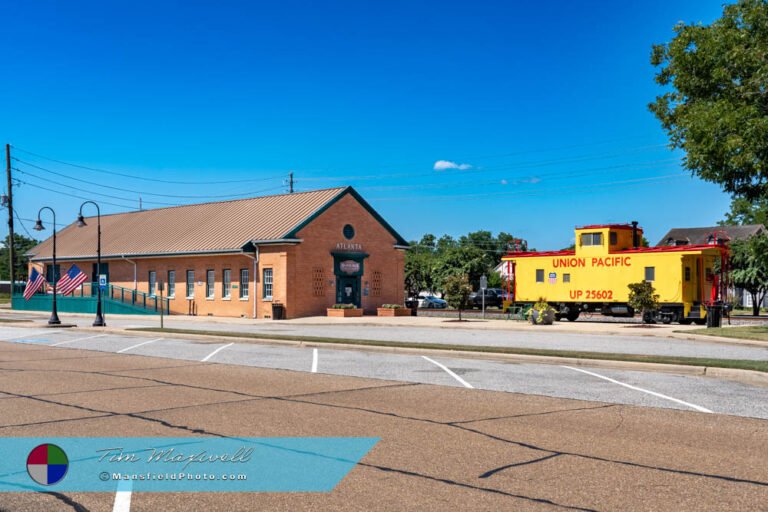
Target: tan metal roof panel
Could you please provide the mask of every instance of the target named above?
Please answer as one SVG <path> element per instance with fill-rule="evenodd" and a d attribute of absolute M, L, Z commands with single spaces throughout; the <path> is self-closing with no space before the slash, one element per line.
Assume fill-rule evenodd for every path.
<path fill-rule="evenodd" d="M 267 196 L 229 201 L 197 204 L 107 215 L 101 216 L 102 238 L 102 256 L 154 255 L 205 252 L 220 252 L 238 251 L 250 240 L 273 240 L 280 239 L 346 190 L 346 186 L 308 192 Z M 57 233 L 57 259 L 95 257 L 97 242 L 97 217 L 87 217 L 86 226 L 79 228 L 74 222 Z M 29 251 L 35 260 L 52 258 L 52 237 Z"/>

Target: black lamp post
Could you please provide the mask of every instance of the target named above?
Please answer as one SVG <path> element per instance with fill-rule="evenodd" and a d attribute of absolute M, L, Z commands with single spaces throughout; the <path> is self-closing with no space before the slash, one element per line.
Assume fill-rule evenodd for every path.
<path fill-rule="evenodd" d="M 52 271 L 53 283 L 52 313 L 48 323 L 50 325 L 57 325 L 61 324 L 57 314 L 57 295 L 56 288 L 57 282 L 56 267 L 57 269 L 56 260 L 56 218 L 54 210 L 49 207 L 45 206 L 39 209 L 37 220 L 34 229 L 37 231 L 41 231 L 45 229 L 42 223 L 40 216 L 41 212 L 46 209 L 52 213 L 53 217 L 53 273 Z"/>
<path fill-rule="evenodd" d="M 101 273 L 101 239 L 100 216 L 100 209 L 97 203 L 89 200 L 81 204 L 77 222 L 78 227 L 83 227 L 87 225 L 85 222 L 82 212 L 82 208 L 87 204 L 91 204 L 95 206 L 97 210 L 97 281 L 100 277 Z M 102 304 L 101 287 L 99 282 L 97 282 L 97 299 L 98 300 L 97 305 L 96 318 L 93 324 L 94 327 L 101 326 L 106 326 L 102 312 Z"/>

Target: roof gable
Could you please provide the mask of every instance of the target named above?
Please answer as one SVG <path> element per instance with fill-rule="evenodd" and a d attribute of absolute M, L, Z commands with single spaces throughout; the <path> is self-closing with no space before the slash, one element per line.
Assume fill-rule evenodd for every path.
<path fill-rule="evenodd" d="M 397 246 L 408 247 L 409 245 L 407 241 L 389 225 L 355 189 L 350 186 L 345 188 L 342 192 L 322 206 L 310 216 L 305 219 L 282 236 L 282 238 L 290 239 L 297 238 L 299 232 L 346 195 L 350 195 L 395 238 Z"/>
<path fill-rule="evenodd" d="M 766 227 L 760 223 L 753 225 L 716 226 L 708 227 L 686 228 L 673 228 L 667 232 L 655 246 L 662 246 L 673 245 L 678 241 L 693 245 L 708 244 L 710 235 L 716 232 L 720 233 L 724 233 L 732 240 L 741 240 L 746 239 L 754 235 L 766 232 Z"/>

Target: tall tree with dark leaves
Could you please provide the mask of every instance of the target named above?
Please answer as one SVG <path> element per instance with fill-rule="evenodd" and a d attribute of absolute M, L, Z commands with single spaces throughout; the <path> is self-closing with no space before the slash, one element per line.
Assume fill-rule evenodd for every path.
<path fill-rule="evenodd" d="M 749 200 L 768 198 L 768 0 L 740 0 L 734 4 L 724 6 L 723 16 L 710 25 L 680 23 L 674 27 L 675 35 L 669 43 L 653 46 L 651 63 L 658 68 L 655 81 L 667 90 L 648 106 L 669 135 L 671 146 L 685 151 L 684 166 L 701 179 L 718 184 L 726 191 Z"/>
<path fill-rule="evenodd" d="M 32 248 L 36 246 L 39 242 L 35 240 L 16 233 L 14 236 L 15 244 L 15 277 L 17 281 L 26 281 L 28 273 L 27 259 L 24 255 Z M 4 240 L 2 248 L 0 248 L 0 279 L 5 280 L 10 280 L 9 266 L 10 268 L 9 245 L 10 237 L 7 235 Z"/>

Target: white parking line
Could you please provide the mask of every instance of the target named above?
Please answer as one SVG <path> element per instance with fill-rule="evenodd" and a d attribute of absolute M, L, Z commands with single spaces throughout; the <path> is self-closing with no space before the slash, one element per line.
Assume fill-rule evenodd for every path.
<path fill-rule="evenodd" d="M 113 508 L 113 512 L 129 512 L 130 510 L 132 487 L 132 482 L 129 480 L 121 480 L 118 485 Z"/>
<path fill-rule="evenodd" d="M 70 343 L 92 339 L 107 336 L 106 334 L 98 334 L 100 335 L 96 335 L 83 338 L 77 338 L 77 339 L 60 342 L 49 345 L 50 346 L 57 346 Z"/>
<path fill-rule="evenodd" d="M 162 340 L 162 338 L 158 338 L 158 339 L 151 340 L 119 350 L 115 353 L 123 353 L 138 347 L 158 341 Z"/>
<path fill-rule="evenodd" d="M 434 364 L 439 367 L 445 371 L 451 376 L 467 388 L 474 389 L 472 385 L 467 382 L 455 373 L 448 368 L 442 364 L 426 356 L 421 356 L 426 360 Z"/>
<path fill-rule="evenodd" d="M 318 364 L 318 349 L 314 347 L 313 352 L 313 356 L 311 370 L 312 374 L 317 372 Z"/>
<path fill-rule="evenodd" d="M 680 400 L 666 395 L 627 384 L 605 376 L 581 369 L 567 366 L 561 366 L 564 368 L 584 373 L 616 384 L 627 388 L 645 393 L 683 405 L 690 407 L 698 411 L 706 413 L 712 413 L 714 412 L 703 407 Z"/>
<path fill-rule="evenodd" d="M 201 362 L 205 362 L 215 355 L 219 352 L 233 345 L 235 343 L 229 343 L 229 344 L 222 346 L 218 348 L 201 360 Z"/>

